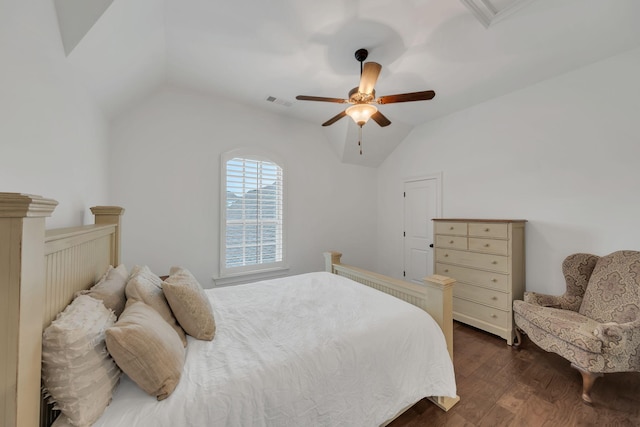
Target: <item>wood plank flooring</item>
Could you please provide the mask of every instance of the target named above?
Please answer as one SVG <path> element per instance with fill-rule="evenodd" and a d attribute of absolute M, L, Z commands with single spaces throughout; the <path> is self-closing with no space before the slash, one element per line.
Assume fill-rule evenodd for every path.
<path fill-rule="evenodd" d="M 581 399 L 582 380 L 580 374 L 562 357 L 542 350 L 525 337 L 523 348 L 518 351 L 508 346 L 505 341 L 495 336 L 465 325 L 454 322 L 454 362 L 458 391 L 461 401 L 448 412 L 442 411 L 424 398 L 389 425 L 392 427 L 443 426 L 491 426 L 533 426 L 537 427 L 582 426 L 640 426 L 640 373 L 623 373 L 609 374 L 597 380 L 592 390 L 593 406 L 585 405 Z"/>

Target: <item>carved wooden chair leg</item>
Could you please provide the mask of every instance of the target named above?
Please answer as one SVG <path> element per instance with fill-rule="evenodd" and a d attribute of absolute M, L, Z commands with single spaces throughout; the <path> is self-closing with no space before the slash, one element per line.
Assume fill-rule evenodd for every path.
<path fill-rule="evenodd" d="M 580 372 L 583 380 L 583 385 L 582 398 L 584 402 L 590 405 L 593 404 L 590 393 L 593 386 L 597 378 L 598 378 L 604 375 L 601 373 L 595 373 L 584 370 L 580 368 L 573 364 L 572 363 L 572 367 Z"/>
<path fill-rule="evenodd" d="M 514 348 L 519 350 L 523 341 L 523 335 L 521 330 L 517 327 L 515 327 L 516 341 L 515 343 L 514 341 L 513 348 Z"/>

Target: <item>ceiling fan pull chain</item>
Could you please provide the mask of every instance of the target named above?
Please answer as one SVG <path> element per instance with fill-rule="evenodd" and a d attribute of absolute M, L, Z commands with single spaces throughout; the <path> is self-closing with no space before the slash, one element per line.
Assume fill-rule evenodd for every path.
<path fill-rule="evenodd" d="M 362 126 L 359 126 L 359 131 L 358 146 L 360 147 L 359 154 L 362 155 Z"/>

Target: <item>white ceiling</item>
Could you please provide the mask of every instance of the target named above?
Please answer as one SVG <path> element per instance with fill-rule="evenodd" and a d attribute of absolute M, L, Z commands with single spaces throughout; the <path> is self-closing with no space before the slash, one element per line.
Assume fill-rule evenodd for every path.
<path fill-rule="evenodd" d="M 70 53 L 68 59 L 108 115 L 113 118 L 166 83 L 213 94 L 222 103 L 225 98 L 319 125 L 342 110 L 345 105 L 294 100 L 298 94 L 344 98 L 359 82 L 359 64 L 353 56 L 358 47 L 369 49 L 369 59 L 384 66 L 375 88 L 378 96 L 432 89 L 437 93 L 433 100 L 380 106 L 380 110 L 393 122 L 385 129 L 370 121 L 363 129 L 365 145 L 363 157 L 357 154 L 357 128 L 348 117 L 325 129 L 328 142 L 344 162 L 377 166 L 415 126 L 599 60 L 640 45 L 640 0 L 337 0 L 309 1 L 295 0 L 238 0 L 231 2 L 204 0 L 115 0 Z M 483 22 L 473 14 L 469 2 L 496 6 L 498 20 Z M 278 98 L 276 103 L 266 101 L 268 95 Z M 499 12 L 512 6 L 509 14 Z"/>

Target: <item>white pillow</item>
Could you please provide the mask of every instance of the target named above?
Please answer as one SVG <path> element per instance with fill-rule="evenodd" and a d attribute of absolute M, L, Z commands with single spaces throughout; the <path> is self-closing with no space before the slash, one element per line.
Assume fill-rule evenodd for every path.
<path fill-rule="evenodd" d="M 115 314 L 105 307 L 103 302 L 86 295 L 79 295 L 43 332 L 43 342 L 42 367 L 45 392 L 49 397 L 49 401 L 66 416 L 71 424 L 78 427 L 90 426 L 98 419 L 111 400 L 113 392 L 118 383 L 121 372 L 107 351 L 105 341 L 105 330 L 115 324 Z"/>
<path fill-rule="evenodd" d="M 65 415 L 61 413 L 56 419 L 51 426 L 52 427 L 76 427 L 71 424 L 69 420 Z"/>

